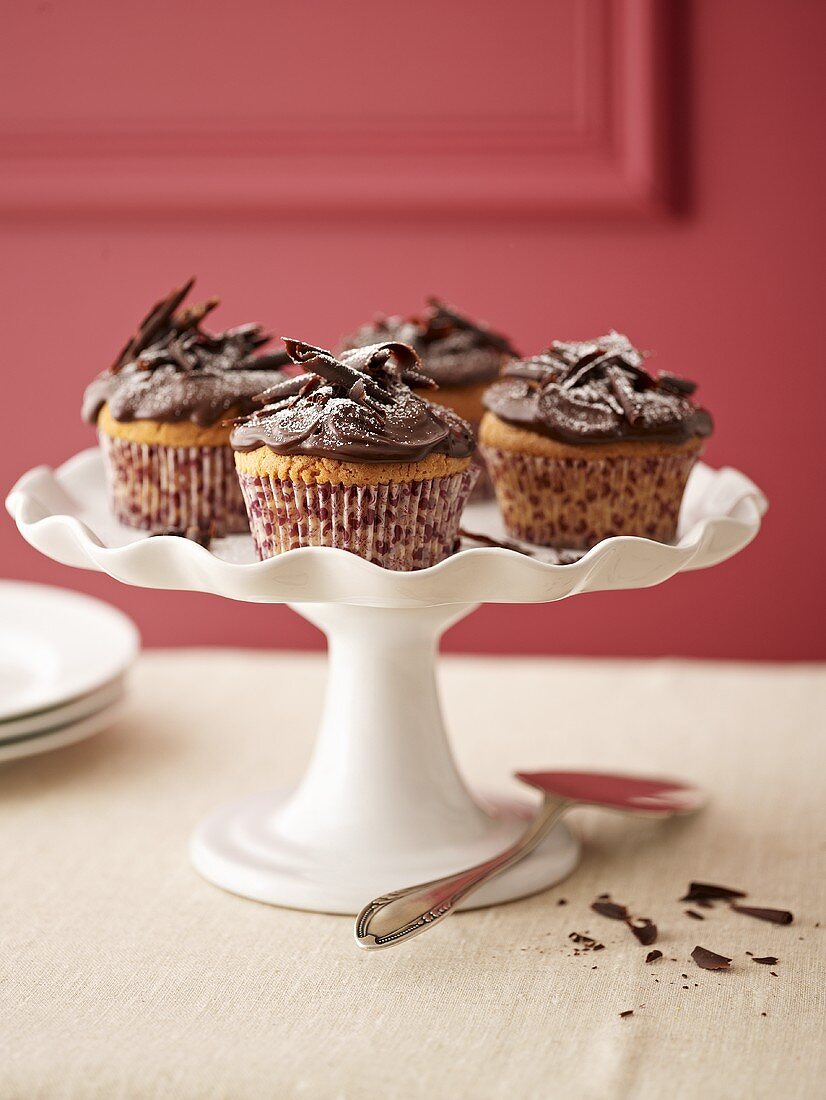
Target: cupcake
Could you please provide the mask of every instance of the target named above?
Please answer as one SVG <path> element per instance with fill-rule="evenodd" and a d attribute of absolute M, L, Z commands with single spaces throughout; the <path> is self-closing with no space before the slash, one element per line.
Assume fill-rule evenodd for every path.
<path fill-rule="evenodd" d="M 288 355 L 307 372 L 288 379 L 261 394 L 262 409 L 237 421 L 230 438 L 258 556 L 263 559 L 300 547 L 339 547 L 389 569 L 407 571 L 430 567 L 451 554 L 457 543 L 461 513 L 478 473 L 471 460 L 476 446 L 471 427 L 454 412 L 424 400 L 410 389 L 433 385 L 421 372 L 417 352 L 402 343 L 388 342 L 345 352 L 337 359 L 331 352 L 291 340 L 284 340 Z"/>
<path fill-rule="evenodd" d="M 471 424 L 474 431 L 478 431 L 483 412 L 482 396 L 488 384 L 499 375 L 501 368 L 518 354 L 507 338 L 465 317 L 436 298 L 429 298 L 427 309 L 422 315 L 405 319 L 397 316 L 380 317 L 344 340 L 343 348 L 352 349 L 388 340 L 402 342 L 413 347 L 420 357 L 423 372 L 438 384 L 438 391 L 424 393 L 427 399 L 452 409 Z M 474 495 L 480 496 L 490 487 L 483 470 Z M 481 456 L 477 453 L 476 460 L 482 466 Z"/>
<path fill-rule="evenodd" d="M 554 342 L 545 353 L 507 365 L 502 378 L 487 390 L 479 440 L 509 535 L 545 546 L 585 550 L 611 535 L 635 535 L 669 543 L 675 539 L 681 500 L 688 476 L 712 430 L 711 416 L 691 400 L 696 384 L 664 372 L 654 377 L 643 367 L 643 356 L 620 334 L 613 332 L 599 339 L 581 343 Z"/>
<path fill-rule="evenodd" d="M 191 280 L 154 306 L 111 368 L 94 379 L 84 394 L 82 417 L 96 425 L 105 465 L 112 509 L 121 523 L 156 533 L 210 532 L 217 536 L 249 530 L 229 444 L 230 426 L 222 422 L 256 408 L 252 397 L 285 377 L 279 368 L 289 361 L 285 353 L 254 355 L 270 339 L 257 324 L 247 324 L 216 334 L 201 328 L 202 319 L 219 303 L 216 299 L 184 308 L 183 303 L 195 280 Z"/>

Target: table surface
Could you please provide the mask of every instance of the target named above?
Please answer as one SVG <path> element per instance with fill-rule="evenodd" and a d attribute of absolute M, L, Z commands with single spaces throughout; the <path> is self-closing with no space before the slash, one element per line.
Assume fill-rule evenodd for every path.
<path fill-rule="evenodd" d="M 472 782 L 507 787 L 514 768 L 583 767 L 680 775 L 706 786 L 714 801 L 701 816 L 663 824 L 582 810 L 568 818 L 585 842 L 583 863 L 566 883 L 528 900 L 459 915 L 415 941 L 390 951 L 364 954 L 353 945 L 351 919 L 270 908 L 226 894 L 201 880 L 187 863 L 187 839 L 197 820 L 223 801 L 297 780 L 307 759 L 321 704 L 324 660 L 308 655 L 206 650 L 147 652 L 134 672 L 126 717 L 113 730 L 84 744 L 0 768 L 0 1048 L 0 1098 L 57 1098 L 438 1097 L 703 1098 L 820 1096 L 823 1078 L 826 905 L 824 794 L 826 669 L 815 666 L 453 658 L 441 663 L 444 702 L 460 765 Z M 776 926 L 717 907 L 695 922 L 678 900 L 692 878 L 743 888 L 752 904 L 793 909 L 793 925 Z M 598 916 L 588 907 L 603 892 L 657 923 L 663 959 L 646 966 L 646 952 L 622 924 Z M 689 958 L 697 943 L 733 958 L 729 973 L 703 972 Z M 589 931 L 605 949 L 576 955 L 569 933 Z M 747 953 L 779 957 L 775 967 L 754 964 Z"/>

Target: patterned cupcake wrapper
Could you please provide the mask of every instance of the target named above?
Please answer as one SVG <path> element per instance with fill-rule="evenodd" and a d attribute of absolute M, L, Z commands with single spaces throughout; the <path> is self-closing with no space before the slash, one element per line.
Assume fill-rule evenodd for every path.
<path fill-rule="evenodd" d="M 483 452 L 508 533 L 513 537 L 539 545 L 585 550 L 607 537 L 622 535 L 644 536 L 662 542 L 675 541 L 680 506 L 687 479 L 700 452 L 636 457 L 561 459 L 527 455 L 485 446 Z"/>
<path fill-rule="evenodd" d="M 244 502 L 238 482 L 232 449 L 228 446 L 206 447 L 176 447 L 131 442 L 98 433 L 105 464 L 112 510 L 120 522 L 131 527 L 157 532 L 172 530 L 184 532 L 189 528 L 212 529 L 217 536 L 249 531 Z"/>
<path fill-rule="evenodd" d="M 450 555 L 456 547 L 462 511 L 478 474 L 474 466 L 460 473 L 435 479 L 364 486 L 348 486 L 321 482 L 308 484 L 275 478 L 238 474 L 258 555 L 262 560 L 299 547 L 326 546 L 344 549 L 390 570 L 407 571 L 429 568 Z"/>

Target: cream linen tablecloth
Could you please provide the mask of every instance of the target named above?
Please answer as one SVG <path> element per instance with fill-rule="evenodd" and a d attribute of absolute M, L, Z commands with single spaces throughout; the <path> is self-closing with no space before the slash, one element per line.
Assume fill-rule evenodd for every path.
<path fill-rule="evenodd" d="M 297 779 L 306 760 L 321 704 L 322 658 L 253 652 L 158 651 L 144 655 L 133 678 L 127 716 L 115 729 L 85 744 L 0 768 L 1 916 L 0 994 L 1 1096 L 5 1098 L 251 1098 L 284 1097 L 653 1098 L 811 1097 L 824 1096 L 824 794 L 826 674 L 816 667 L 522 660 L 446 659 L 442 671 L 445 704 L 460 763 L 471 780 L 498 785 L 515 767 L 578 766 L 670 772 L 701 782 L 713 793 L 713 806 L 697 819 L 664 825 L 581 811 L 571 818 L 586 843 L 583 864 L 566 883 L 530 900 L 459 916 L 404 947 L 368 955 L 354 947 L 351 919 L 274 909 L 229 895 L 200 880 L 186 860 L 189 830 L 218 803 Z M 796 923 L 781 928 L 719 909 L 701 923 L 685 916 L 678 900 L 691 878 L 743 887 L 753 904 L 792 908 Z M 652 965 L 625 927 L 589 912 L 590 901 L 604 891 L 658 922 L 664 959 Z M 688 957 L 698 943 L 734 958 L 731 973 L 701 972 Z M 575 958 L 567 934 L 588 929 L 607 945 L 605 950 Z M 776 968 L 753 964 L 745 951 L 780 957 Z"/>

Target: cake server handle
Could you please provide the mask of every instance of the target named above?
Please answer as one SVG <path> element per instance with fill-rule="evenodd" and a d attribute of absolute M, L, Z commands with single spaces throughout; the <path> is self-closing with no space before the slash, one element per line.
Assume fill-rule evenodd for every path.
<path fill-rule="evenodd" d="M 459 902 L 490 880 L 529 854 L 545 837 L 564 812 L 574 802 L 546 796 L 538 812 L 520 838 L 511 846 L 492 858 L 473 867 L 426 883 L 387 893 L 367 904 L 358 915 L 355 926 L 355 938 L 360 947 L 370 950 L 393 946 L 418 935 L 447 917 Z"/>

